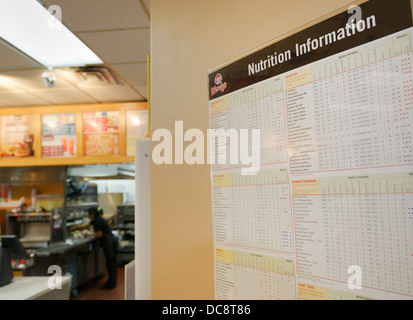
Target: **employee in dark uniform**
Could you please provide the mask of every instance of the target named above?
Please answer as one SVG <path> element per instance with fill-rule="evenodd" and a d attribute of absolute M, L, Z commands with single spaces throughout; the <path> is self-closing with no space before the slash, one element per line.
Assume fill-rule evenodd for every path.
<path fill-rule="evenodd" d="M 117 265 L 116 258 L 117 246 L 118 242 L 112 233 L 112 231 L 107 221 L 102 217 L 103 211 L 100 207 L 89 209 L 88 214 L 91 221 L 91 226 L 93 226 L 94 232 L 94 237 L 99 239 L 104 252 L 106 263 L 107 270 L 108 274 L 108 279 L 101 289 L 112 289 L 116 287 L 117 277 Z"/>

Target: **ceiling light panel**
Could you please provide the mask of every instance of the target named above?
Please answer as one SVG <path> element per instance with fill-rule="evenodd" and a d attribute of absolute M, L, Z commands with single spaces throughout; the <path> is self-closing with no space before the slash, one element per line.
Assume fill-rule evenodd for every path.
<path fill-rule="evenodd" d="M 41 4 L 35 0 L 0 0 L 0 37 L 41 64 L 47 67 L 72 67 L 89 65 L 102 64 L 102 60 L 45 8 Z"/>
<path fill-rule="evenodd" d="M 116 29 L 128 29 L 135 28 L 150 27 L 150 22 L 145 12 L 142 8 L 139 0 L 86 0 L 41 0 L 45 6 L 58 5 L 62 10 L 64 24 L 69 27 L 71 31 L 75 33 L 83 31 L 98 31 Z"/>

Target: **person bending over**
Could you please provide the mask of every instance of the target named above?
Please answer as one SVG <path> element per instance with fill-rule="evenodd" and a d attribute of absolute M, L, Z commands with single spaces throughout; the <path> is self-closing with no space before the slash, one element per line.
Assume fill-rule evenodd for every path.
<path fill-rule="evenodd" d="M 91 221 L 90 223 L 93 228 L 94 232 L 93 237 L 100 240 L 100 244 L 103 249 L 106 262 L 106 266 L 108 275 L 108 279 L 101 289 L 112 289 L 116 287 L 117 277 L 117 264 L 116 257 L 117 247 L 118 241 L 112 233 L 112 231 L 107 221 L 102 217 L 104 211 L 99 207 L 97 208 L 92 208 L 88 210 L 88 216 Z"/>

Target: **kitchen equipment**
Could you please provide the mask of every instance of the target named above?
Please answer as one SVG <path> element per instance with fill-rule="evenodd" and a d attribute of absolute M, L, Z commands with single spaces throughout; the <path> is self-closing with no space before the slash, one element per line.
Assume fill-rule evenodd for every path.
<path fill-rule="evenodd" d="M 66 216 L 64 210 L 61 208 L 56 208 L 49 212 L 20 212 L 12 213 L 10 212 L 6 214 L 6 235 L 16 235 L 25 248 L 29 248 L 34 249 L 47 246 L 50 244 L 65 240 L 66 236 Z"/>

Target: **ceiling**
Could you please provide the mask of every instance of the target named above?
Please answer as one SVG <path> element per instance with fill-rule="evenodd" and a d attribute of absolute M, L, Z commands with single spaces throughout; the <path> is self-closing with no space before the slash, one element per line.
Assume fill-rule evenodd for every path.
<path fill-rule="evenodd" d="M 45 71 L 45 67 L 23 54 L 3 41 L 0 41 L 0 107 L 39 106 L 46 106 L 76 104 L 146 101 L 148 88 L 147 78 L 147 57 L 150 52 L 150 0 L 40 0 L 46 8 L 55 4 L 61 8 L 63 24 L 68 28 L 102 59 L 105 67 L 109 69 L 111 73 L 117 81 L 110 83 L 103 82 L 83 83 L 71 73 L 61 69 L 53 70 L 57 76 L 57 84 L 51 88 L 46 86 L 41 75 Z"/>

